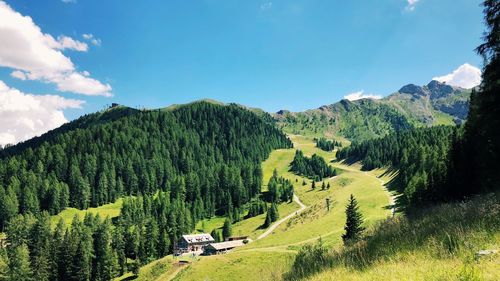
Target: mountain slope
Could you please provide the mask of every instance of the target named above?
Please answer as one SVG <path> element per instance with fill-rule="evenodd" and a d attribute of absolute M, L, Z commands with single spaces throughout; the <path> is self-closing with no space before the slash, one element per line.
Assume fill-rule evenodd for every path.
<path fill-rule="evenodd" d="M 353 101 L 345 100 L 315 109 L 295 113 L 284 110 L 277 112 L 274 116 L 279 126 L 289 133 L 333 137 L 342 137 L 358 141 L 384 136 L 390 133 L 417 127 L 441 124 L 461 124 L 465 119 L 468 112 L 468 104 L 471 91 L 454 87 L 436 81 L 432 81 L 423 87 L 412 84 L 404 86 L 397 92 L 392 94 L 381 100 L 364 99 Z"/>
<path fill-rule="evenodd" d="M 434 125 L 437 121 L 437 114 L 444 114 L 450 115 L 455 123 L 460 124 L 466 119 L 468 111 L 468 104 L 471 91 L 451 86 L 436 81 L 432 81 L 424 86 L 419 86 L 412 84 L 407 85 L 403 87 L 397 92 L 383 99 L 383 101 L 393 106 L 406 116 L 415 118 L 420 122 L 426 125 Z"/>
<path fill-rule="evenodd" d="M 42 136 L 0 151 L 0 197 L 12 199 L 17 205 L 6 213 L 1 205 L 0 228 L 16 213 L 37 213 L 44 209 L 54 215 L 68 206 L 83 209 L 111 202 L 124 195 L 151 194 L 159 190 L 170 191 L 174 197 L 175 192 L 180 192 L 183 201 L 187 202 L 192 222 L 203 216 L 210 216 L 217 212 L 228 213 L 227 202 L 231 201 L 234 208 L 238 208 L 256 194 L 260 192 L 261 180 L 260 164 L 273 149 L 289 147 L 291 143 L 281 132 L 262 118 L 240 106 L 232 105 L 225 106 L 204 102 L 197 102 L 170 110 L 137 110 L 124 107 L 118 107 L 82 117 Z"/>

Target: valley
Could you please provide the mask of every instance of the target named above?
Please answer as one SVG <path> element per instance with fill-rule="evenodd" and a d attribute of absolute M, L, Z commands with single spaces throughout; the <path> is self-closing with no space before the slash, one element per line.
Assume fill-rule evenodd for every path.
<path fill-rule="evenodd" d="M 274 150 L 262 165 L 265 183 L 270 178 L 274 170 L 294 183 L 295 193 L 306 206 L 303 212 L 296 202 L 280 204 L 279 209 L 280 218 L 291 215 L 289 219 L 280 224 L 268 236 L 258 239 L 265 232 L 257 227 L 262 225 L 265 215 L 243 220 L 233 225 L 233 232 L 237 235 L 248 235 L 253 239 L 258 238 L 254 242 L 223 255 L 198 257 L 194 259 L 187 259 L 192 263 L 176 275 L 176 280 L 271 280 L 290 269 L 294 257 L 301 245 L 314 242 L 320 238 L 325 245 L 339 247 L 341 243 L 340 237 L 345 219 L 344 208 L 350 194 L 354 194 L 359 201 L 361 211 L 365 217 L 367 226 L 373 225 L 378 221 L 391 216 L 390 195 L 382 184 L 391 178 L 387 175 L 380 177 L 385 171 L 362 172 L 359 165 L 348 166 L 341 163 L 335 162 L 335 152 L 326 152 L 316 148 L 312 138 L 298 135 L 289 135 L 295 148 Z M 328 190 L 321 190 L 319 181 L 317 190 L 311 190 L 310 180 L 289 172 L 289 165 L 293 158 L 296 149 L 300 149 L 308 156 L 317 153 L 329 161 L 333 166 L 341 171 L 339 175 L 325 180 L 332 187 Z M 216 224 L 206 221 L 204 225 L 210 225 L 214 227 L 222 227 L 223 221 L 215 219 Z M 325 201 L 326 197 L 332 199 L 331 209 L 327 212 Z M 163 276 L 155 280 L 170 280 L 171 276 L 167 277 Z M 302 185 L 303 180 L 307 181 L 307 185 Z M 267 189 L 264 184 L 263 190 Z"/>

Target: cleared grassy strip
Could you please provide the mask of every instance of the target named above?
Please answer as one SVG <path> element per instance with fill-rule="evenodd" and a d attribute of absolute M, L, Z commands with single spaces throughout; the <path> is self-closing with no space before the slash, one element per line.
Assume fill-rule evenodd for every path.
<path fill-rule="evenodd" d="M 73 208 L 67 208 L 63 211 L 56 215 L 51 216 L 51 221 L 53 225 L 56 225 L 62 217 L 67 227 L 68 227 L 76 214 L 81 219 L 83 219 L 86 213 L 99 214 L 101 218 L 109 217 L 112 218 L 119 216 L 120 212 L 123 202 L 123 198 L 119 198 L 113 203 L 106 204 L 95 208 L 90 208 L 86 210 L 81 210 Z"/>
<path fill-rule="evenodd" d="M 214 229 L 221 229 L 223 225 L 226 218 L 224 217 L 211 217 L 213 218 L 203 220 L 198 222 L 196 225 L 194 233 L 209 233 Z"/>

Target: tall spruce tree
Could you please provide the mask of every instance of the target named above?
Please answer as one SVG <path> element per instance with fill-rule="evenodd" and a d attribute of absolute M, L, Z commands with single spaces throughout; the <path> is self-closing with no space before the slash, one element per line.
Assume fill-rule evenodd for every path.
<path fill-rule="evenodd" d="M 26 244 L 23 244 L 18 246 L 11 250 L 9 257 L 9 268 L 7 272 L 7 276 L 6 281 L 30 281 L 35 280 L 34 278 L 32 269 L 30 265 L 30 255 L 28 247 Z"/>
<path fill-rule="evenodd" d="M 362 226 L 363 222 L 363 218 L 361 213 L 360 213 L 357 201 L 351 193 L 350 199 L 345 211 L 346 215 L 346 224 L 344 228 L 345 232 L 342 237 L 344 244 L 347 244 L 355 242 L 359 240 L 365 228 Z"/>
<path fill-rule="evenodd" d="M 225 240 L 230 237 L 232 236 L 232 228 L 231 221 L 228 219 L 226 219 L 223 226 L 222 233 L 223 239 Z"/>

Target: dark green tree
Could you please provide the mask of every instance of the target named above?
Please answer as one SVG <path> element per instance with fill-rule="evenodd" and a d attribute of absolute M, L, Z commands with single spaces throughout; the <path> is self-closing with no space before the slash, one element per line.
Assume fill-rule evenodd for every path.
<path fill-rule="evenodd" d="M 359 210 L 358 204 L 354 196 L 351 193 L 350 199 L 345 211 L 346 215 L 346 224 L 344 228 L 345 232 L 342 237 L 344 244 L 347 244 L 355 242 L 359 240 L 365 228 L 362 226 L 363 222 L 363 217 Z"/>
<path fill-rule="evenodd" d="M 224 222 L 222 232 L 223 239 L 225 240 L 230 237 L 232 236 L 232 227 L 231 223 L 229 219 L 226 219 Z"/>
<path fill-rule="evenodd" d="M 220 231 L 216 230 L 218 229 L 213 229 L 211 232 L 211 236 L 213 237 L 216 242 L 222 242 L 223 239 L 222 239 Z"/>
<path fill-rule="evenodd" d="M 9 256 L 9 268 L 8 268 L 6 281 L 30 281 L 35 280 L 34 278 L 33 271 L 30 264 L 30 255 L 29 250 L 27 245 L 23 244 L 11 249 Z"/>

